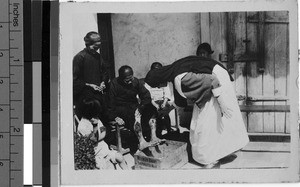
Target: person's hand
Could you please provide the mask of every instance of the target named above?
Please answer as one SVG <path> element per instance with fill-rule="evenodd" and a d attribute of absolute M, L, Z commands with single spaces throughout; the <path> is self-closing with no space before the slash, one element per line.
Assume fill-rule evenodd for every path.
<path fill-rule="evenodd" d="M 232 110 L 229 108 L 225 106 L 220 105 L 222 115 L 223 115 L 227 118 L 231 118 L 232 116 Z"/>
<path fill-rule="evenodd" d="M 158 104 L 155 104 L 154 106 L 156 109 L 157 110 L 161 109 L 160 108 Z"/>
<path fill-rule="evenodd" d="M 96 91 L 102 92 L 100 91 L 102 91 L 99 86 L 98 86 L 94 84 L 86 84 L 86 85 L 91 87 Z"/>
<path fill-rule="evenodd" d="M 101 82 L 100 86 L 99 87 L 100 91 L 103 92 L 103 91 L 106 87 L 104 82 Z"/>
<path fill-rule="evenodd" d="M 153 100 L 151 100 L 152 105 L 157 109 L 155 110 L 159 110 L 159 105 Z"/>
<path fill-rule="evenodd" d="M 228 107 L 227 106 L 221 94 L 217 99 L 221 110 L 222 116 L 224 115 L 226 118 L 231 118 L 232 116 L 232 112 L 233 110 Z"/>
<path fill-rule="evenodd" d="M 91 123 L 95 125 L 96 124 L 98 124 L 98 120 L 100 120 L 96 118 L 92 118 L 90 121 Z"/>
<path fill-rule="evenodd" d="M 168 103 L 170 106 L 174 106 L 175 107 L 176 106 L 174 102 L 175 101 L 168 101 Z"/>
<path fill-rule="evenodd" d="M 89 136 L 90 140 L 95 141 L 93 142 L 97 142 L 97 140 L 96 133 L 92 132 Z"/>
<path fill-rule="evenodd" d="M 118 117 L 116 117 L 115 120 L 118 124 L 119 125 L 124 125 L 125 123 L 122 118 Z"/>

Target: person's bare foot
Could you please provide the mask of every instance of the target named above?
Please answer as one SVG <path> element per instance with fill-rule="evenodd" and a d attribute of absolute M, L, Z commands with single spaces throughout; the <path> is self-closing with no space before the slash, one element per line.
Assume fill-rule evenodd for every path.
<path fill-rule="evenodd" d="M 149 120 L 149 125 L 151 129 L 151 138 L 150 142 L 152 146 L 158 145 L 159 144 L 164 141 L 165 141 L 165 139 L 161 139 L 156 136 L 156 117 L 155 119 L 154 117 Z"/>
<path fill-rule="evenodd" d="M 219 162 L 217 161 L 214 162 L 206 165 L 205 165 L 201 168 L 206 169 L 210 169 L 219 168 L 220 166 Z"/>
<path fill-rule="evenodd" d="M 141 151 L 146 148 L 152 145 L 149 142 L 145 141 L 145 140 L 142 133 L 141 120 L 141 115 L 138 109 L 135 112 L 135 120 L 134 129 L 137 136 L 139 140 L 139 144 L 138 149 Z"/>
<path fill-rule="evenodd" d="M 149 125 L 151 130 L 151 138 L 150 143 L 153 144 L 158 144 L 156 143 L 160 142 L 160 140 L 156 135 L 156 124 L 157 126 L 156 121 L 156 120 L 153 116 L 149 121 Z"/>
<path fill-rule="evenodd" d="M 141 123 L 141 115 L 138 109 L 136 109 L 135 114 L 135 122 L 140 123 Z"/>
<path fill-rule="evenodd" d="M 139 150 L 141 151 L 151 146 L 152 146 L 152 144 L 146 141 L 141 141 L 139 144 Z"/>

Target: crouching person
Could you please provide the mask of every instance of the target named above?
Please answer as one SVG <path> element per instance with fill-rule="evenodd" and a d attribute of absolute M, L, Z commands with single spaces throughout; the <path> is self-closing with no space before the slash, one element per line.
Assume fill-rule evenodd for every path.
<path fill-rule="evenodd" d="M 95 142 L 94 146 L 96 166 L 99 169 L 115 169 L 115 165 L 118 164 L 123 169 L 128 169 L 127 163 L 122 155 L 116 151 L 109 149 L 108 144 L 104 140 L 106 133 L 106 129 L 100 119 L 98 115 L 101 110 L 100 101 L 93 99 L 83 99 L 80 109 L 82 113 L 82 118 L 79 123 L 77 133 L 88 137 Z"/>

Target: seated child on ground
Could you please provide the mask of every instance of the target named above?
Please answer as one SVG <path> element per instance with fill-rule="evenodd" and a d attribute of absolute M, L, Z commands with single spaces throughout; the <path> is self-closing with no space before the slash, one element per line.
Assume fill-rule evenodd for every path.
<path fill-rule="evenodd" d="M 145 82 L 145 86 L 149 91 L 150 92 L 152 101 L 151 102 L 155 108 L 156 108 L 158 113 L 157 122 L 157 134 L 159 138 L 163 129 L 166 128 L 169 133 L 171 130 L 171 123 L 169 115 L 169 112 L 175 108 L 173 105 L 174 99 L 174 97 L 171 90 L 171 86 L 170 83 L 165 83 L 165 84 L 155 88 L 151 87 L 146 83 Z M 156 69 L 162 68 L 162 64 L 158 62 L 154 62 L 151 66 L 151 70 Z"/>
<path fill-rule="evenodd" d="M 122 155 L 116 151 L 110 150 L 107 144 L 103 139 L 105 138 L 106 134 L 106 129 L 97 115 L 101 109 L 99 101 L 92 99 L 83 99 L 82 103 L 80 108 L 82 113 L 82 118 L 79 123 L 77 133 L 81 134 L 81 135 L 90 137 L 94 141 L 98 142 L 94 148 L 96 164 L 97 168 L 102 169 L 114 169 L 114 164 L 118 163 L 122 169 L 128 169 L 127 163 Z"/>

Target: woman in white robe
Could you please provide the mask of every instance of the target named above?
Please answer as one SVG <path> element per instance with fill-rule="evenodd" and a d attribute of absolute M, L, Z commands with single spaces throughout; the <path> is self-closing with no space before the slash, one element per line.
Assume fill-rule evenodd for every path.
<path fill-rule="evenodd" d="M 233 85 L 226 70 L 217 65 L 213 69 L 213 74 L 220 82 L 220 87 L 213 89 L 213 97 L 201 108 L 194 104 L 190 129 L 190 140 L 193 159 L 198 162 L 205 165 L 216 163 L 218 160 L 239 150 L 246 146 L 249 140 L 236 97 Z M 220 102 L 229 109 L 230 113 L 229 116 L 223 115 L 220 105 Z"/>
<path fill-rule="evenodd" d="M 247 133 L 237 101 L 233 85 L 233 80 L 225 68 L 218 62 L 206 57 L 194 56 L 188 56 L 162 68 L 157 70 L 151 70 L 147 75 L 145 79 L 146 83 L 153 87 L 164 81 L 173 82 L 174 88 L 175 104 L 180 107 L 186 107 L 186 99 L 190 99 L 194 104 L 190 130 L 190 139 L 192 150 L 192 156 L 194 160 L 201 164 L 208 165 L 213 165 L 221 159 L 243 148 L 249 141 Z M 216 81 L 220 84 L 215 84 Z"/>

